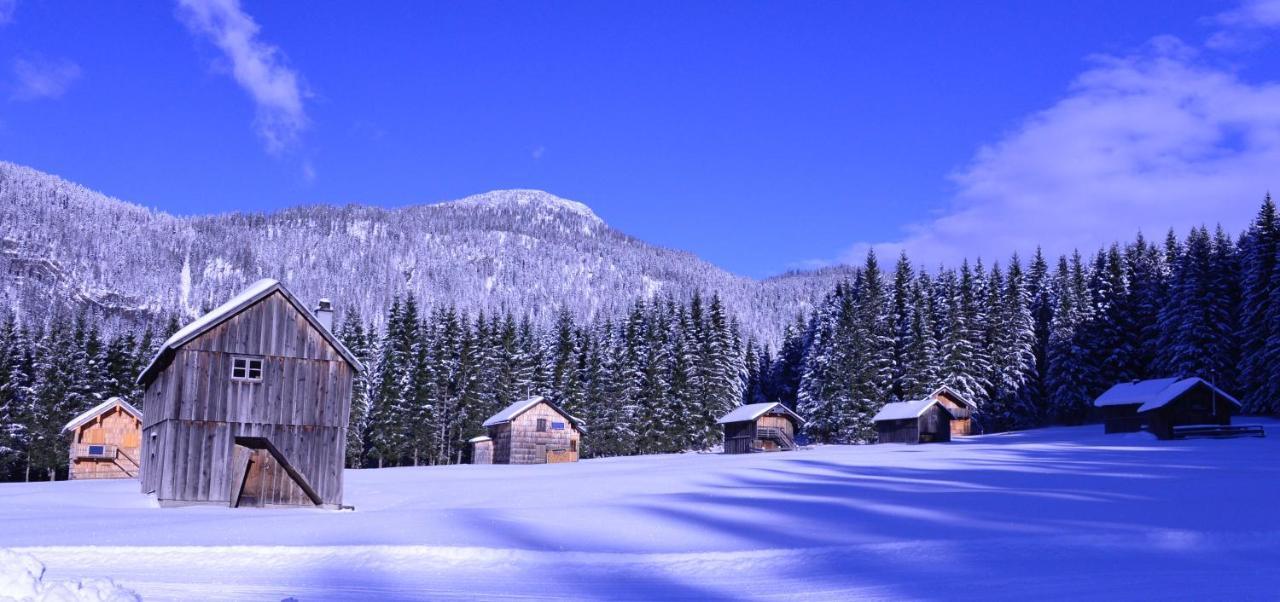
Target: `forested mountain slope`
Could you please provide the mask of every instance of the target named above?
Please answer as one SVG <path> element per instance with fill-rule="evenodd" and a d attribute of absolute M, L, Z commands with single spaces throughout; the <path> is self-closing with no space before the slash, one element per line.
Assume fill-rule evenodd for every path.
<path fill-rule="evenodd" d="M 668 295 L 686 299 L 696 290 L 719 294 L 747 332 L 763 340 L 776 340 L 782 327 L 804 311 L 846 271 L 842 270 L 797 274 L 761 281 L 733 275 L 688 253 L 650 245 L 610 228 L 585 205 L 531 189 L 495 191 L 452 202 L 390 209 L 367 206 L 304 206 L 276 212 L 178 217 L 114 199 L 52 175 L 0 161 L 0 302 L 29 317 L 70 303 L 98 308 L 108 320 L 135 320 L 176 312 L 184 319 L 221 302 L 249 283 L 265 276 L 283 280 L 306 301 L 326 296 L 378 319 L 394 297 L 412 292 L 425 305 L 454 305 L 465 311 L 528 313 L 537 323 L 546 324 L 562 305 L 582 319 L 620 315 L 637 296 Z"/>

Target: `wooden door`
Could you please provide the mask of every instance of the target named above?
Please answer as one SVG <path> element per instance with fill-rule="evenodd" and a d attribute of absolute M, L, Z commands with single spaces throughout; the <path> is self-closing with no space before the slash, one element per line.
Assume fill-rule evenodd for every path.
<path fill-rule="evenodd" d="M 547 463 L 547 446 L 544 444 L 536 444 L 535 447 L 535 463 Z"/>
<path fill-rule="evenodd" d="M 267 476 L 265 468 L 267 463 L 268 451 L 260 449 L 251 449 L 241 446 L 236 446 L 236 452 L 233 456 L 233 474 L 240 475 L 237 485 L 233 488 L 231 507 L 262 507 L 265 500 L 265 483 Z"/>

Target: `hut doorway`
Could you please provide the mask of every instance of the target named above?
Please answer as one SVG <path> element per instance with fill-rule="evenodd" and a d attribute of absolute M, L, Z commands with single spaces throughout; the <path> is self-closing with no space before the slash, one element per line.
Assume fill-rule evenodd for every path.
<path fill-rule="evenodd" d="M 261 437 L 236 437 L 231 463 L 232 485 L 230 504 L 233 508 L 290 505 L 322 505 L 322 500 L 306 480 L 288 461 L 285 457 L 268 439 Z"/>

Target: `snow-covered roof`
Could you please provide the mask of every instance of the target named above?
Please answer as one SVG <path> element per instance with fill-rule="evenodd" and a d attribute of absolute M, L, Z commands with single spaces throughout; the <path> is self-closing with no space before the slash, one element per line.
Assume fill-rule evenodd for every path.
<path fill-rule="evenodd" d="M 144 385 L 150 382 L 158 370 L 169 356 L 180 347 L 201 334 L 233 316 L 274 292 L 279 291 L 326 339 L 358 371 L 363 371 L 363 366 L 347 348 L 325 327 L 314 316 L 291 292 L 278 281 L 270 278 L 257 281 L 225 303 L 198 318 L 177 331 L 165 341 L 151 361 L 138 377 L 137 382 Z"/>
<path fill-rule="evenodd" d="M 472 438 L 468 440 L 468 443 L 476 443 L 480 442 L 491 441 L 491 438 L 488 436 L 483 435 L 477 436 Z"/>
<path fill-rule="evenodd" d="M 1093 405 L 1100 407 L 1123 405 L 1140 405 L 1137 411 L 1144 412 L 1161 408 L 1198 385 L 1209 387 L 1215 394 L 1222 397 L 1237 407 L 1241 407 L 1241 403 L 1235 398 L 1214 385 L 1198 377 L 1192 377 L 1183 379 L 1171 378 L 1155 379 L 1116 384 L 1096 399 Z"/>
<path fill-rule="evenodd" d="M 717 421 L 718 424 L 749 421 L 753 421 L 766 414 L 776 410 L 791 416 L 801 425 L 805 424 L 804 420 L 797 414 L 779 402 L 767 402 L 740 406 L 726 414 Z"/>
<path fill-rule="evenodd" d="M 936 398 L 931 397 L 925 399 L 910 401 L 896 402 L 886 403 L 881 409 L 873 418 L 873 422 L 918 418 L 926 410 L 931 406 L 939 402 Z"/>
<path fill-rule="evenodd" d="M 545 402 L 576 425 L 579 429 L 585 432 L 585 425 L 581 420 L 569 414 L 562 408 L 541 396 L 535 396 L 530 398 L 513 403 L 485 421 L 481 426 L 488 427 L 509 422 L 524 412 L 539 404 Z"/>
<path fill-rule="evenodd" d="M 119 404 L 122 409 L 140 420 L 143 418 L 142 412 L 120 397 L 111 397 L 105 401 L 87 410 L 73 419 L 64 426 L 61 432 L 66 432 L 79 427 L 105 412 L 109 409 Z"/>
<path fill-rule="evenodd" d="M 1115 384 L 1095 400 L 1094 405 L 1098 407 L 1138 404 L 1144 403 L 1179 380 L 1175 378 L 1161 378 Z"/>

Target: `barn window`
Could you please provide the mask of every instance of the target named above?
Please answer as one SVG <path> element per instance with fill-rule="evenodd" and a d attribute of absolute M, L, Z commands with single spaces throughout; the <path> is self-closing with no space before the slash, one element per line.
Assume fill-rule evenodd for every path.
<path fill-rule="evenodd" d="M 263 377 L 263 360 L 258 358 L 237 357 L 233 358 L 232 375 L 232 380 L 255 382 L 261 381 Z"/>
<path fill-rule="evenodd" d="M 536 428 L 537 432 L 545 432 L 547 429 L 547 420 L 544 418 L 538 418 Z"/>
<path fill-rule="evenodd" d="M 551 425 L 552 430 L 565 430 L 565 422 L 552 422 Z"/>

